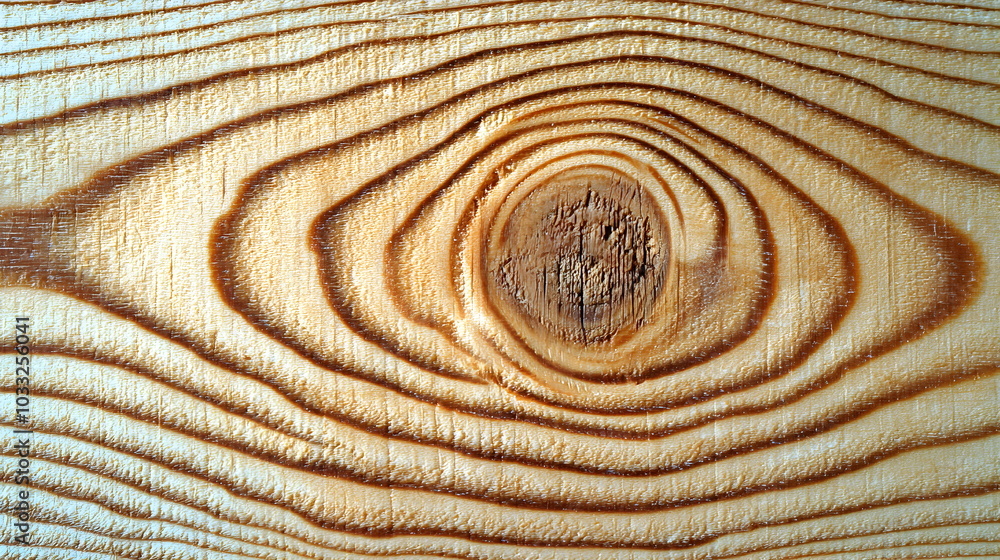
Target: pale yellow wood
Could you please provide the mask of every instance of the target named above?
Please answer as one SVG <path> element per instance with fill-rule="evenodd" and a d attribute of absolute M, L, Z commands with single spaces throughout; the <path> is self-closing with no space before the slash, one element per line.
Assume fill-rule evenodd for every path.
<path fill-rule="evenodd" d="M 0 364 L 4 394 L 0 558 L 366 558 L 585 559 L 1000 558 L 1000 5 L 990 1 L 810 0 L 428 2 L 416 1 L 0 2 Z"/>

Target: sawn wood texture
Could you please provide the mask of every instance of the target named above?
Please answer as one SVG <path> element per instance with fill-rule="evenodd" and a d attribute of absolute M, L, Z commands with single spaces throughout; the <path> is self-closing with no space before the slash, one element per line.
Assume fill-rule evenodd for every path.
<path fill-rule="evenodd" d="M 403 558 L 640 560 L 1000 558 L 1000 5 L 994 1 L 802 0 L 428 2 L 378 0 L 338 2 L 96 0 L 0 3 L 0 295 L 4 431 L 14 428 L 14 317 L 31 317 L 31 546 L 13 541 L 15 439 L 3 436 L 0 557 L 22 559 L 332 559 Z"/>

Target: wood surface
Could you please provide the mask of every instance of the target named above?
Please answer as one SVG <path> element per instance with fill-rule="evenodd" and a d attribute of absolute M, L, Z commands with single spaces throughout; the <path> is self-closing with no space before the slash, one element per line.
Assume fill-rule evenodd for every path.
<path fill-rule="evenodd" d="M 0 557 L 21 559 L 351 559 L 372 558 L 776 560 L 793 559 L 1000 558 L 1000 5 L 992 0 L 521 1 L 491 3 L 369 0 L 344 1 L 0 1 L 0 298 L 4 429 L 32 429 L 30 483 L 16 484 L 16 436 L 3 436 Z M 29 318 L 31 381 L 15 382 L 17 317 Z M 30 491 L 30 545 L 15 540 L 17 491 Z M 30 415 L 15 420 L 15 388 L 30 388 Z"/>

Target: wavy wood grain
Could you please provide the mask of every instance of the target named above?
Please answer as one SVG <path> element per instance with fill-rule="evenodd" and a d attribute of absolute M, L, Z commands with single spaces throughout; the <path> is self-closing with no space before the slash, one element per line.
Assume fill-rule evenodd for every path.
<path fill-rule="evenodd" d="M 441 2 L 157 2 L 5 2 L 0 37 L 0 304 L 5 318 L 32 316 L 33 546 L 21 546 L 4 532 L 1 556 L 19 558 L 230 558 L 821 559 L 1000 557 L 1000 236 L 1000 7 L 992 2 L 861 0 Z M 13 505 L 13 441 L 4 441 L 4 508 Z"/>

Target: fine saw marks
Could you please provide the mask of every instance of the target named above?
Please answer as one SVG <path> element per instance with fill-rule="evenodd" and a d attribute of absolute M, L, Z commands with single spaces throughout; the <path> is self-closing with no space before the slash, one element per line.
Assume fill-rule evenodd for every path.
<path fill-rule="evenodd" d="M 2 558 L 129 558 L 741 560 L 1000 557 L 1000 69 L 1000 5 L 990 2 L 871 0 L 564 1 L 112 1 L 0 2 L 0 298 L 5 430 L 31 429 L 30 481 L 18 483 L 17 438 L 4 437 Z M 15 539 L 17 492 L 29 490 L 30 545 Z M 30 388 L 30 414 L 14 417 L 16 388 Z M 16 381 L 15 362 L 30 344 L 30 380 Z"/>

